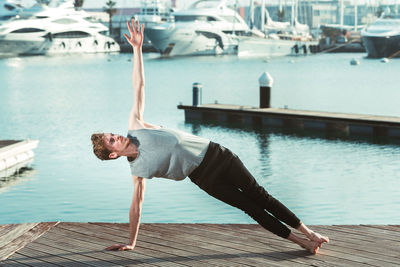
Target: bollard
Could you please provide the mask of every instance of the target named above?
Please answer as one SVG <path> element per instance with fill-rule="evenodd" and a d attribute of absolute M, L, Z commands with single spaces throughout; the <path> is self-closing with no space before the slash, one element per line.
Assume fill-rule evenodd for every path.
<path fill-rule="evenodd" d="M 192 84 L 193 92 L 193 99 L 192 104 L 193 106 L 197 106 L 201 104 L 202 100 L 202 84 L 197 82 L 196 82 Z"/>
<path fill-rule="evenodd" d="M 265 72 L 260 76 L 259 80 L 260 92 L 260 108 L 269 108 L 271 107 L 270 103 L 271 95 L 271 90 L 273 83 L 273 79 L 271 75 L 267 72 Z"/>

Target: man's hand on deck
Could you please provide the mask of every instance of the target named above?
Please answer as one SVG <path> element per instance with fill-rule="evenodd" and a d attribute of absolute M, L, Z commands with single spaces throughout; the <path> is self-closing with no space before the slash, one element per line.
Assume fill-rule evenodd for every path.
<path fill-rule="evenodd" d="M 128 20 L 127 22 L 127 26 L 130 33 L 130 37 L 126 34 L 124 34 L 125 37 L 132 47 L 140 48 L 142 46 L 143 42 L 143 37 L 144 25 L 142 24 L 140 29 L 139 25 L 139 21 L 137 19 L 136 24 L 134 19 L 132 19 L 132 27 L 130 24 Z"/>
<path fill-rule="evenodd" d="M 114 245 L 107 247 L 106 250 L 120 250 L 118 251 L 133 250 L 135 246 L 136 245 L 122 244 L 114 244 Z"/>

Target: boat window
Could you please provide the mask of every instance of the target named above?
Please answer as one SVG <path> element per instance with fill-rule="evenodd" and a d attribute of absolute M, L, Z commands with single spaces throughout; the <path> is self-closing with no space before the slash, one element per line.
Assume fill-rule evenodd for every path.
<path fill-rule="evenodd" d="M 195 15 L 175 15 L 175 21 L 185 22 L 196 21 L 216 21 L 218 20 L 214 17 L 209 16 Z"/>
<path fill-rule="evenodd" d="M 46 30 L 35 28 L 20 28 L 22 29 L 15 30 L 10 33 L 30 33 L 39 32 L 43 32 Z"/>
<path fill-rule="evenodd" d="M 72 24 L 77 23 L 77 21 L 73 19 L 67 18 L 60 18 L 62 19 L 53 20 L 52 22 L 60 24 Z"/>
<path fill-rule="evenodd" d="M 15 7 L 9 4 L 5 3 L 4 6 L 4 8 L 10 11 L 14 10 L 15 8 Z"/>
<path fill-rule="evenodd" d="M 82 38 L 89 37 L 90 35 L 89 33 L 81 31 L 66 31 L 68 32 L 63 32 L 55 33 L 53 34 L 53 38 Z"/>
<path fill-rule="evenodd" d="M 40 19 L 44 19 L 49 17 L 47 16 L 35 16 L 35 18 Z"/>
<path fill-rule="evenodd" d="M 3 20 L 8 20 L 16 16 L 12 15 L 6 15 L 4 16 L 0 16 L 0 21 Z"/>
<path fill-rule="evenodd" d="M 97 20 L 93 17 L 85 17 L 84 19 L 89 22 L 95 23 L 99 21 Z"/>
<path fill-rule="evenodd" d="M 220 16 L 223 18 L 227 21 L 233 23 L 239 23 L 242 21 L 238 21 L 240 20 L 236 17 L 234 16 Z"/>

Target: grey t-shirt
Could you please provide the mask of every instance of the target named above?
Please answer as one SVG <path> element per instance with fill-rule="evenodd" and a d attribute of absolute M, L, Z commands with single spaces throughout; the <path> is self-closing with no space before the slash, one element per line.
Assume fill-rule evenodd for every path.
<path fill-rule="evenodd" d="M 128 131 L 128 136 L 132 142 L 138 147 L 138 155 L 134 161 L 129 162 L 132 175 L 147 178 L 160 177 L 175 180 L 184 180 L 195 168 L 199 166 L 204 157 L 209 145 L 210 141 L 206 139 L 180 131 L 170 129 L 162 128 L 160 129 L 141 129 Z"/>

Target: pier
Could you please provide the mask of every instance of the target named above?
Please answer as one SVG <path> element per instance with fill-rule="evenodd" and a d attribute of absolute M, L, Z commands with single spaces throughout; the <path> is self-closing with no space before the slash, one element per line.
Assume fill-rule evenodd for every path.
<path fill-rule="evenodd" d="M 400 117 L 376 116 L 371 115 L 351 114 L 327 112 L 310 111 L 275 108 L 260 108 L 251 106 L 247 106 L 220 104 L 204 104 L 200 105 L 178 105 L 178 109 L 185 110 L 185 121 L 204 121 L 238 123 L 249 126 L 262 126 L 274 128 L 289 128 L 299 130 L 335 133 L 339 135 L 359 135 L 374 136 L 394 138 L 400 138 Z"/>
<path fill-rule="evenodd" d="M 106 251 L 105 248 L 115 243 L 125 243 L 129 236 L 129 225 L 125 223 L 88 223 L 44 222 L 42 223 L 32 223 L 0 225 L 0 266 L 137 266 L 238 266 L 383 266 L 397 266 L 400 259 L 400 225 L 347 225 L 311 226 L 317 231 L 329 236 L 330 243 L 324 244 L 319 254 L 313 255 L 294 244 L 272 234 L 256 224 L 181 224 L 145 223 L 141 225 L 135 251 Z"/>

